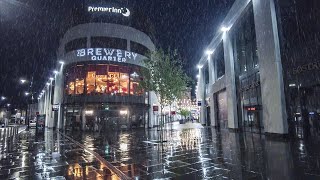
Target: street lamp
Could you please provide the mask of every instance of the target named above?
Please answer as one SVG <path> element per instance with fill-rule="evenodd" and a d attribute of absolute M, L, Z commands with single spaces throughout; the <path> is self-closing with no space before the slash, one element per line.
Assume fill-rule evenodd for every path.
<path fill-rule="evenodd" d="M 1 100 L 5 100 L 6 98 L 7 97 L 1 96 Z"/>
<path fill-rule="evenodd" d="M 27 97 L 30 93 L 29 92 L 25 92 L 25 94 Z"/>
<path fill-rule="evenodd" d="M 55 70 L 53 71 L 55 75 L 59 73 L 57 70 Z"/>
<path fill-rule="evenodd" d="M 226 32 L 230 30 L 232 28 L 223 26 L 221 29 L 222 32 Z"/>
<path fill-rule="evenodd" d="M 62 66 L 64 63 L 64 61 L 60 60 L 59 62 Z"/>
<path fill-rule="evenodd" d="M 206 56 L 207 54 L 209 56 L 213 54 L 213 51 L 211 50 L 206 50 L 205 54 L 206 52 Z"/>
<path fill-rule="evenodd" d="M 21 84 L 24 84 L 26 81 L 26 79 L 20 79 Z"/>

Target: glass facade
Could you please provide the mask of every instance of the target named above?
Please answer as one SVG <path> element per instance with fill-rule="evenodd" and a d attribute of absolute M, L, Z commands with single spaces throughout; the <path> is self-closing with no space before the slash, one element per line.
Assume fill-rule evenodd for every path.
<path fill-rule="evenodd" d="M 235 72 L 236 80 L 238 103 L 238 108 L 239 126 L 245 128 L 250 128 L 250 130 L 260 130 L 263 128 L 262 111 L 261 91 L 260 80 L 257 45 L 256 40 L 253 10 L 252 4 L 249 9 L 245 13 L 234 29 L 233 35 L 233 49 L 235 65 L 236 73 Z"/>
<path fill-rule="evenodd" d="M 133 66 L 121 66 L 117 65 L 97 64 L 77 64 L 66 68 L 66 85 L 66 95 L 81 95 L 85 94 L 90 95 L 100 95 L 98 94 L 113 95 L 125 96 L 132 95 L 142 95 L 143 91 L 139 87 L 139 79 L 140 81 L 139 72 L 139 67 Z"/>
<path fill-rule="evenodd" d="M 320 60 L 320 33 L 319 29 L 320 21 L 319 0 L 297 1 L 283 0 L 276 3 L 278 23 L 279 27 L 282 27 L 279 30 L 281 57 L 283 71 L 287 113 L 290 133 L 299 137 L 305 137 L 309 135 L 313 135 L 320 136 Z"/>
<path fill-rule="evenodd" d="M 221 77 L 225 75 L 225 67 L 224 54 L 223 43 L 221 43 L 216 50 L 215 50 L 213 59 L 215 68 L 216 75 L 216 79 L 220 79 Z"/>

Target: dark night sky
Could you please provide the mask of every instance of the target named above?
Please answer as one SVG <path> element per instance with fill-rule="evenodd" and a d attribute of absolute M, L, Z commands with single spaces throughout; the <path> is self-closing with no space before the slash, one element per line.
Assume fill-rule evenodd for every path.
<path fill-rule="evenodd" d="M 33 91 L 39 92 L 52 72 L 56 65 L 56 52 L 59 45 L 59 41 L 68 28 L 86 21 L 86 9 L 83 9 L 86 3 L 93 3 L 89 0 L 83 1 L 69 0 L 52 0 L 48 1 L 32 0 L 0 0 L 0 52 L 1 62 L 0 71 L 1 75 L 0 80 L 0 95 L 8 97 L 7 102 L 15 104 L 23 99 L 16 96 L 28 89 L 27 85 L 23 86 L 19 84 L 19 78 L 23 77 L 29 80 L 33 77 L 34 81 Z M 138 0 L 118 1 L 114 0 L 115 3 L 123 3 L 130 7 L 133 16 L 129 19 L 129 23 L 143 31 L 150 31 L 157 47 L 161 47 L 165 49 L 169 47 L 178 49 L 181 56 L 185 62 L 185 69 L 189 76 L 195 77 L 197 63 L 215 33 L 219 27 L 228 10 L 231 6 L 234 0 L 179 0 L 172 1 L 164 0 Z M 109 17 L 102 17 L 107 21 Z"/>

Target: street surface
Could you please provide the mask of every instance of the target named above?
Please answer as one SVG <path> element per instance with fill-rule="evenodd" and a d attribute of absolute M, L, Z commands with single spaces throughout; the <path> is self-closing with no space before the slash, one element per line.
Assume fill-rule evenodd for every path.
<path fill-rule="evenodd" d="M 206 128 L 197 123 L 180 124 L 176 122 L 165 127 L 162 139 L 160 139 L 160 131 L 139 129 L 117 132 L 105 131 L 100 133 L 96 132 L 90 132 L 70 131 L 65 134 L 50 130 L 36 134 L 35 130 L 26 131 L 7 139 L 1 141 L 0 170 L 0 179 L 14 179 L 19 177 L 23 179 L 120 179 L 116 172 L 109 169 L 116 168 L 130 178 L 141 179 L 159 179 L 163 178 L 176 179 L 256 179 L 320 179 L 320 151 L 319 140 L 314 139 L 304 140 L 293 139 L 287 140 L 271 139 L 259 134 L 249 133 L 235 133 L 224 130 L 219 131 L 213 128 Z M 106 160 L 114 166 L 110 168 L 100 158 Z M 89 151 L 97 153 L 92 155 Z"/>

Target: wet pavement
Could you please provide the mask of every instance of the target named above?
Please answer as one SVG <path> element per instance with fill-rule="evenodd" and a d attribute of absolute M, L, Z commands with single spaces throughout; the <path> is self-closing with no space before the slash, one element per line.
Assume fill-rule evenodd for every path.
<path fill-rule="evenodd" d="M 299 140 L 295 139 L 287 140 L 271 139 L 259 134 L 249 133 L 237 133 L 224 130 L 219 131 L 213 128 L 205 128 L 196 123 L 187 123 L 182 125 L 175 123 L 164 128 L 163 137 L 160 141 L 160 131 L 139 129 L 117 132 L 105 130 L 100 133 L 72 131 L 68 132 L 64 135 L 51 130 L 36 134 L 35 130 L 25 131 L 1 141 L 0 152 L 0 179 L 57 179 L 119 179 L 100 158 L 102 157 L 129 177 L 136 179 L 236 179 L 242 180 L 253 179 L 320 179 L 320 139 Z M 71 136 L 76 142 L 66 137 Z M 88 152 L 93 150 L 97 155 Z"/>
<path fill-rule="evenodd" d="M 28 131 L 24 131 L 11 137 L 9 137 L 2 139 L 0 147 L 0 179 L 120 179 L 94 156 L 86 151 L 81 147 L 70 141 L 60 134 L 51 130 L 48 130 L 36 133 L 35 129 L 31 129 Z"/>
<path fill-rule="evenodd" d="M 177 179 L 238 179 L 242 180 L 253 179 L 320 179 L 320 151 L 319 140 L 312 139 L 308 140 L 278 140 L 267 138 L 263 135 L 251 133 L 237 133 L 224 130 L 219 131 L 213 128 L 204 128 L 197 123 L 180 125 L 176 123 L 167 127 L 163 135 L 163 142 L 159 142 L 160 132 L 155 130 L 135 130 L 119 132 L 115 132 L 103 131 L 103 133 L 91 133 L 69 132 L 68 134 L 79 142 L 96 152 L 119 169 L 129 176 L 136 179 L 158 179 L 162 178 Z"/>

